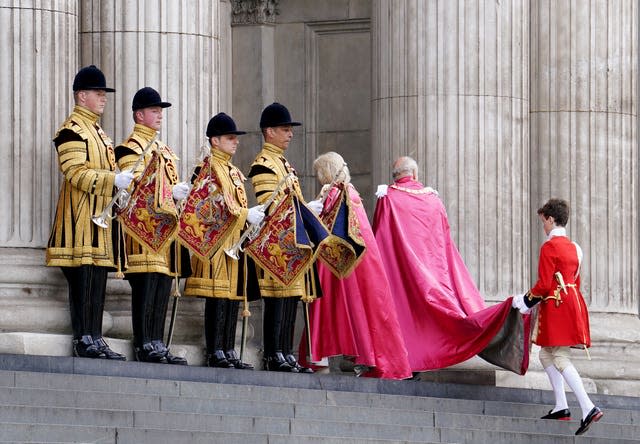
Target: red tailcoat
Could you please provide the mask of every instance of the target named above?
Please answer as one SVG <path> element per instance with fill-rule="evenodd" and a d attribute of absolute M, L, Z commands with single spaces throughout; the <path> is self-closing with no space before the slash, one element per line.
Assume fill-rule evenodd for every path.
<path fill-rule="evenodd" d="M 534 326 L 533 342 L 541 346 L 565 346 L 584 345 L 589 347 L 591 343 L 589 327 L 589 319 L 586 305 L 580 292 L 579 263 L 577 248 L 566 236 L 553 236 L 541 246 L 538 271 L 538 281 L 529 293 L 534 297 L 540 297 L 544 299 L 540 304 L 538 316 L 537 330 Z M 564 280 L 566 292 L 562 290 L 553 274 L 560 271 Z M 561 298 L 555 299 L 557 293 Z"/>

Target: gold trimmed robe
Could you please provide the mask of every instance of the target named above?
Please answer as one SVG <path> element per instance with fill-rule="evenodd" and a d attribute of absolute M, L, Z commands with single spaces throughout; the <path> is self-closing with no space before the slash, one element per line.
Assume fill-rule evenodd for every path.
<path fill-rule="evenodd" d="M 57 151 L 60 170 L 64 178 L 60 192 L 55 216 L 46 251 L 46 262 L 47 266 L 77 267 L 83 265 L 91 265 L 114 268 L 114 240 L 111 230 L 118 224 L 110 224 L 108 228 L 100 228 L 90 220 L 92 216 L 100 214 L 110 202 L 115 192 L 114 186 L 116 165 L 112 141 L 101 128 L 98 122 L 99 116 L 86 108 L 77 105 L 58 130 L 53 140 Z"/>

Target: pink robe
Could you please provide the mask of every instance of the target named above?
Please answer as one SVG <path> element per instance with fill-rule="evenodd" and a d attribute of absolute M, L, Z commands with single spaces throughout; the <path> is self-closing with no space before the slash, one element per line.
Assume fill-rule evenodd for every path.
<path fill-rule="evenodd" d="M 390 284 L 412 371 L 421 371 L 442 368 L 464 361 L 484 351 L 486 355 L 480 355 L 490 362 L 523 375 L 528 366 L 528 315 L 524 320 L 515 309 L 511 310 L 511 298 L 487 308 L 464 263 L 451 237 L 445 208 L 437 194 L 427 191 L 421 183 L 408 178 L 402 178 L 389 187 L 387 195 L 378 200 L 374 218 L 374 231 Z M 507 334 L 495 336 L 504 329 Z"/>
<path fill-rule="evenodd" d="M 313 361 L 319 362 L 322 358 L 341 355 L 353 357 L 355 363 L 374 367 L 366 376 L 396 379 L 404 379 L 412 376 L 407 354 L 395 310 L 393 299 L 375 239 L 358 193 L 353 186 L 349 185 L 348 190 L 351 203 L 360 224 L 360 232 L 366 246 L 364 256 L 353 272 L 344 279 L 338 279 L 321 261 L 317 263 L 320 282 L 324 295 L 313 303 L 309 307 Z M 333 187 L 325 201 L 323 212 L 327 211 L 339 201 L 337 189 Z M 301 358 L 307 355 L 304 334 L 299 353 Z"/>

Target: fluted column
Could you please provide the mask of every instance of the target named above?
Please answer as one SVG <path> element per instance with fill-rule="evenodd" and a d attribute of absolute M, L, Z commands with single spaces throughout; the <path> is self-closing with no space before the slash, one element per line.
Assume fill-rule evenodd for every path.
<path fill-rule="evenodd" d="M 389 182 L 392 161 L 400 155 L 411 155 L 419 163 L 422 181 L 438 190 L 447 208 L 452 231 L 465 262 L 486 299 L 499 300 L 529 286 L 530 220 L 529 216 L 528 53 L 528 2 L 521 0 L 467 2 L 427 0 L 374 0 L 372 10 L 373 75 L 372 80 L 372 131 L 374 184 Z"/>
<path fill-rule="evenodd" d="M 108 134 L 118 142 L 128 135 L 132 127 L 131 101 L 135 91 L 144 86 L 150 86 L 158 90 L 164 100 L 171 102 L 173 106 L 166 110 L 161 138 L 178 153 L 181 159 L 180 170 L 183 174 L 191 167 L 201 145 L 206 142 L 205 131 L 209 118 L 222 109 L 228 110 L 231 105 L 231 75 L 230 3 L 224 0 L 144 0 L 133 2 L 125 0 L 115 0 L 106 2 L 80 2 L 80 59 L 82 65 L 95 64 L 105 72 L 108 84 L 116 89 L 104 114 L 102 122 Z"/>
<path fill-rule="evenodd" d="M 0 93 L 5 106 L 0 114 L 0 131 L 3 140 L 2 159 L 0 163 L 0 212 L 2 219 L 0 226 L 0 244 L 4 247 L 43 247 L 46 243 L 58 191 L 57 159 L 51 140 L 56 129 L 69 111 L 72 99 L 70 87 L 76 69 L 78 16 L 76 1 L 0 0 L 0 67 Z"/>
<path fill-rule="evenodd" d="M 585 254 L 582 269 L 582 289 L 591 311 L 618 312 L 638 314 L 638 156 L 637 113 L 638 43 L 637 1 L 629 0 L 577 2 L 567 0 L 535 0 L 531 9 L 531 97 L 532 211 L 552 195 L 570 199 L 572 210 L 569 226 L 571 237 L 580 244 Z M 542 239 L 541 234 L 534 239 L 534 249 L 538 248 Z"/>
<path fill-rule="evenodd" d="M 71 85 L 76 68 L 77 54 L 78 7 L 76 1 L 34 0 L 0 0 L 0 94 L 4 105 L 0 117 L 0 132 L 2 139 L 0 170 L 0 267 L 0 352 L 25 350 L 20 333 L 15 334 L 6 332 L 47 332 L 60 333 L 67 330 L 69 323 L 68 304 L 63 286 L 64 280 L 59 270 L 44 267 L 44 252 L 42 248 L 46 245 L 59 189 L 60 177 L 56 152 L 51 141 L 56 130 L 71 109 L 72 100 Z"/>

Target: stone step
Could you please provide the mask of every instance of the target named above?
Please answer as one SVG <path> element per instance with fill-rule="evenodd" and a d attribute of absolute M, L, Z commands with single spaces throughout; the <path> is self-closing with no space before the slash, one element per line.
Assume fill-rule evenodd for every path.
<path fill-rule="evenodd" d="M 204 444 L 223 442 L 227 444 L 291 444 L 295 443 L 306 444 L 342 444 L 346 442 L 357 444 L 423 443 L 428 444 L 447 443 L 443 440 L 429 441 L 422 439 L 415 441 L 344 436 L 326 436 L 263 434 L 189 431 L 122 427 L 72 426 L 65 426 L 45 424 L 28 424 L 0 422 L 0 443 L 48 443 L 93 442 L 103 444 L 155 444 L 173 442 L 177 443 Z"/>
<path fill-rule="evenodd" d="M 276 398 L 280 401 L 305 405 L 318 406 L 325 405 L 379 408 L 393 408 L 405 410 L 487 414 L 497 416 L 515 416 L 531 418 L 538 418 L 547 412 L 550 407 L 533 404 L 456 399 L 446 399 L 420 396 L 388 395 L 373 393 L 341 392 L 299 388 L 252 386 L 233 384 L 224 384 L 117 377 L 103 377 L 99 376 L 0 371 L 0 387 L 33 388 L 40 388 L 71 391 L 88 391 L 109 393 L 108 397 L 103 397 L 103 404 L 94 408 L 105 407 L 108 400 L 114 398 L 113 393 L 123 393 L 150 396 L 165 396 L 196 398 L 216 400 L 225 399 L 260 401 L 272 401 Z M 624 424 L 640 424 L 640 410 L 608 409 L 603 421 Z M 154 402 L 153 398 L 131 398 L 137 402 L 147 403 L 151 407 Z M 576 404 L 571 407 L 575 418 L 579 418 L 580 410 Z"/>

